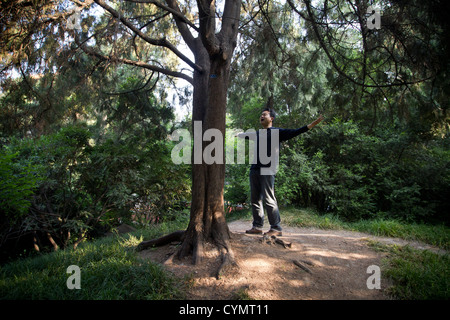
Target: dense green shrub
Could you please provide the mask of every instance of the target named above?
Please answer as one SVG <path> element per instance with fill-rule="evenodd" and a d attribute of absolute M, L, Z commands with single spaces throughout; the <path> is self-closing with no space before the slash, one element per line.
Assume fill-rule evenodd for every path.
<path fill-rule="evenodd" d="M 3 219 L 7 217 L 13 220 L 17 219 L 26 213 L 31 204 L 30 198 L 35 190 L 39 180 L 38 168 L 30 163 L 25 163 L 25 164 L 16 162 L 17 153 L 11 153 L 6 150 L 0 150 L 0 178 L 1 182 L 0 189 L 0 207 L 1 215 Z"/>
<path fill-rule="evenodd" d="M 449 222 L 446 213 L 450 210 L 448 198 L 450 194 L 450 157 L 448 138 L 434 138 L 430 140 L 422 140 L 400 125 L 371 132 L 364 132 L 361 125 L 352 121 L 344 121 L 337 118 L 327 123 L 323 123 L 309 132 L 282 144 L 280 154 L 280 163 L 276 178 L 276 196 L 280 205 L 298 205 L 306 207 L 314 206 L 319 212 L 334 213 L 349 221 L 386 217 L 419 222 Z M 250 165 L 232 165 L 227 166 L 226 172 L 225 199 L 235 203 L 249 202 L 249 192 L 248 169 Z M 279 127 L 285 127 L 280 122 Z"/>
<path fill-rule="evenodd" d="M 348 220 L 355 220 L 386 216 L 412 221 L 442 222 L 447 220 L 445 213 L 449 211 L 450 177 L 448 139 L 437 139 L 429 141 L 420 141 L 412 139 L 409 133 L 398 128 L 386 129 L 371 133 L 364 133 L 357 123 L 336 119 L 296 139 L 288 141 L 281 149 L 280 166 L 276 180 L 277 199 L 282 204 L 293 204 L 305 206 L 315 206 L 320 212 L 333 212 Z"/>
<path fill-rule="evenodd" d="M 0 190 L 3 227 L 1 231 L 2 244 L 7 238 L 30 235 L 35 238 L 35 244 L 42 249 L 51 243 L 55 249 L 72 245 L 76 246 L 82 241 L 132 218 L 138 218 L 133 210 L 137 204 L 146 205 L 144 224 L 153 223 L 162 219 L 172 219 L 175 213 L 186 208 L 180 208 L 180 201 L 187 201 L 190 187 L 187 167 L 173 165 L 170 158 L 170 142 L 162 140 L 148 142 L 144 140 L 139 144 L 133 143 L 126 137 L 117 137 L 114 133 L 96 143 L 92 138 L 92 134 L 86 126 L 64 126 L 58 132 L 35 139 L 22 139 L 12 140 L 0 157 L 0 173 L 2 177 L 2 186 Z"/>

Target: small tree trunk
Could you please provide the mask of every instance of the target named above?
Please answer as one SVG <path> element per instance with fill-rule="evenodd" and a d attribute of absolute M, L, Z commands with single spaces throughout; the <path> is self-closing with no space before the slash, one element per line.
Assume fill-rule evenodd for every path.
<path fill-rule="evenodd" d="M 38 252 L 40 252 L 39 243 L 39 239 L 38 239 L 36 231 L 34 231 L 33 234 L 33 243 L 34 249 Z"/>
<path fill-rule="evenodd" d="M 60 248 L 59 247 L 56 242 L 55 242 L 53 238 L 49 232 L 47 232 L 47 237 L 51 244 L 52 244 L 54 251 L 56 251 Z"/>

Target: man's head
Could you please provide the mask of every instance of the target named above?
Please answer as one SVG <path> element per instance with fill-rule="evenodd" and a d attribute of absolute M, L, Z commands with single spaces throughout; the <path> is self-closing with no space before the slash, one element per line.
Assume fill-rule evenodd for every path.
<path fill-rule="evenodd" d="M 263 127 L 266 128 L 272 127 L 273 122 L 276 116 L 275 112 L 273 109 L 269 108 L 265 108 L 262 112 L 260 118 L 260 122 Z"/>

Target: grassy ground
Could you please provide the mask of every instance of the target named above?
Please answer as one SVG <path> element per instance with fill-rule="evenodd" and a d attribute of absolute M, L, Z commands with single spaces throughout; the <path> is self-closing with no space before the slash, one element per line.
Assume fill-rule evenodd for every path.
<path fill-rule="evenodd" d="M 393 284 L 389 289 L 389 292 L 398 299 L 407 300 L 448 300 L 450 297 L 450 258 L 448 254 L 436 254 L 426 250 L 420 250 L 414 249 L 408 246 L 382 245 L 376 242 L 371 244 L 376 250 L 384 251 L 388 253 L 388 258 L 383 260 L 382 270 L 382 274 L 392 280 Z"/>
<path fill-rule="evenodd" d="M 153 238 L 181 227 L 176 223 L 171 223 L 121 236 L 113 236 L 81 244 L 76 250 L 68 249 L 19 260 L 1 267 L 0 274 L 0 299 L 41 299 L 64 300 L 68 299 L 95 300 L 149 299 L 153 300 L 184 299 L 184 287 L 187 283 L 174 278 L 163 270 L 161 266 L 140 259 L 134 250 L 137 245 L 144 238 Z M 67 268 L 71 265 L 76 265 L 80 267 L 80 278 L 81 290 L 74 289 L 69 290 L 66 284 L 72 273 L 67 273 Z"/>
<path fill-rule="evenodd" d="M 187 223 L 186 218 L 181 221 L 163 224 L 123 236 L 115 236 L 81 244 L 76 251 L 69 249 L 19 260 L 0 267 L 0 299 L 83 299 L 87 300 L 104 299 L 108 300 L 129 299 L 183 299 L 190 279 L 179 281 L 167 273 L 158 265 L 140 259 L 133 248 L 144 239 L 150 239 L 177 230 L 185 228 Z M 449 255 L 437 255 L 427 251 L 414 250 L 408 247 L 383 246 L 375 242 L 374 249 L 387 251 L 388 256 L 382 268 L 382 274 L 391 278 L 395 282 L 391 292 L 399 299 L 446 299 L 450 297 L 449 288 L 450 284 Z M 412 224 L 405 224 L 397 221 L 381 220 L 347 223 L 331 215 L 318 215 L 314 211 L 295 208 L 286 208 L 281 211 L 284 225 L 330 229 L 345 229 L 365 232 L 378 235 L 420 240 L 448 250 L 450 234 L 449 227 Z M 81 289 L 68 290 L 66 283 L 71 274 L 66 273 L 69 265 L 78 265 L 81 270 Z M 250 211 L 246 210 L 229 214 L 228 219 L 251 219 Z"/>

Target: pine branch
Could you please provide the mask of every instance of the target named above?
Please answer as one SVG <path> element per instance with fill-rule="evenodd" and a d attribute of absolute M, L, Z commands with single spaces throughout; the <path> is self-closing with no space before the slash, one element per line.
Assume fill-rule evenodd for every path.
<path fill-rule="evenodd" d="M 85 43 L 80 43 L 75 35 L 75 41 L 78 46 L 87 54 L 95 57 L 103 61 L 118 62 L 147 69 L 170 76 L 180 78 L 185 80 L 192 84 L 193 84 L 193 78 L 183 73 L 158 66 L 146 63 L 142 61 L 137 61 L 124 58 L 111 57 L 104 55 L 85 45 Z"/>
<path fill-rule="evenodd" d="M 156 39 L 151 38 L 140 30 L 135 26 L 127 19 L 120 13 L 108 5 L 106 4 L 104 0 L 93 0 L 98 4 L 107 11 L 115 18 L 119 20 L 134 33 L 138 35 L 142 39 L 148 43 L 153 45 L 167 48 L 177 55 L 181 59 L 194 69 L 195 71 L 202 72 L 203 70 L 200 66 L 196 64 L 192 61 L 186 56 L 182 53 L 171 43 L 164 38 Z"/>

